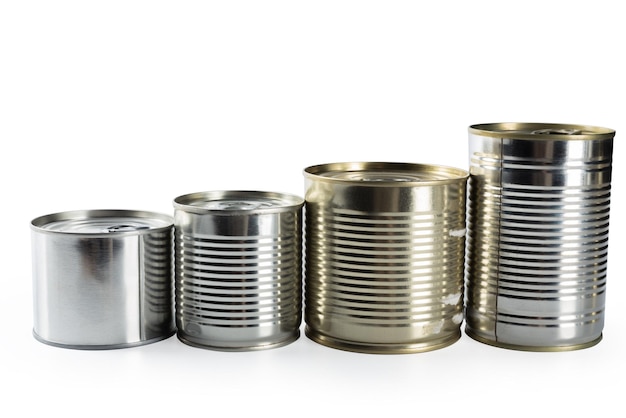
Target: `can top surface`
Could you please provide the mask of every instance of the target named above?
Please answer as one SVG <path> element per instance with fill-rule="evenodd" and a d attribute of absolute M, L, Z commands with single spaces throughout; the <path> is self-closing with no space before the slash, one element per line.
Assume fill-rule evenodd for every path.
<path fill-rule="evenodd" d="M 612 139 L 615 134 L 614 130 L 607 128 L 593 126 L 550 123 L 493 123 L 470 125 L 469 132 L 477 135 L 511 139 L 550 140 L 582 140 L 605 139 Z"/>
<path fill-rule="evenodd" d="M 129 210 L 78 210 L 45 215 L 31 220 L 31 227 L 34 231 L 56 234 L 69 234 L 96 237 L 108 237 L 124 235 L 134 235 L 152 232 L 161 229 L 171 228 L 173 224 L 173 217 L 166 215 L 152 212 Z"/>
<path fill-rule="evenodd" d="M 209 213 L 223 215 L 241 215 L 261 213 L 273 213 L 300 209 L 304 204 L 304 199 L 295 195 L 272 192 L 256 191 L 207 191 L 188 194 L 180 196 L 174 199 L 173 206 L 178 210 L 203 214 Z"/>
<path fill-rule="evenodd" d="M 446 166 L 393 162 L 342 162 L 310 166 L 304 170 L 304 176 L 317 181 L 324 181 L 336 183 L 361 184 L 368 186 L 380 186 L 409 187 L 450 183 L 466 179 L 470 173 L 464 170 Z"/>

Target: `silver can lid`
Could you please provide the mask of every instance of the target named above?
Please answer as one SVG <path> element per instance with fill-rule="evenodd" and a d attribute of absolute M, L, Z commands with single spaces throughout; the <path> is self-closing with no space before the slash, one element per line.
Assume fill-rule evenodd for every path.
<path fill-rule="evenodd" d="M 303 206 L 304 202 L 303 198 L 293 195 L 273 192 L 255 191 L 208 191 L 188 194 L 175 198 L 173 203 L 175 208 L 186 212 L 203 213 L 213 213 L 223 215 L 233 215 L 240 214 L 280 212 L 297 209 Z"/>
<path fill-rule="evenodd" d="M 386 186 L 390 185 L 397 186 L 408 185 L 406 186 L 437 184 L 465 179 L 469 176 L 467 171 L 455 168 L 443 166 L 407 163 L 383 162 L 345 162 L 318 165 L 309 167 L 304 170 L 304 175 L 315 180 L 336 182 L 359 183 L 369 186 Z"/>
<path fill-rule="evenodd" d="M 581 140 L 604 139 L 612 139 L 615 134 L 614 130 L 607 128 L 593 126 L 568 124 L 548 123 L 488 123 L 486 124 L 478 124 L 469 126 L 469 132 L 476 135 L 500 138 L 515 139 L 550 140 Z"/>
<path fill-rule="evenodd" d="M 134 235 L 172 227 L 174 219 L 170 216 L 151 212 L 128 210 L 81 210 L 56 213 L 35 218 L 31 223 L 31 227 L 36 231 L 41 232 L 95 236 L 128 235 Z"/>

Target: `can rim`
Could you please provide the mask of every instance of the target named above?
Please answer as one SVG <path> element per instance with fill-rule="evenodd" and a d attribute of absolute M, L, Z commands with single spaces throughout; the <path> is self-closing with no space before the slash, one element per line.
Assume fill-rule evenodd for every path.
<path fill-rule="evenodd" d="M 304 198 L 293 194 L 267 191 L 249 190 L 214 190 L 212 191 L 205 191 L 186 194 L 176 197 L 173 201 L 173 205 L 176 210 L 200 214 L 211 214 L 223 216 L 235 216 L 257 214 L 279 213 L 301 208 L 304 204 Z M 197 201 L 207 202 L 224 198 L 241 200 L 252 199 L 269 199 L 278 200 L 278 204 L 274 204 L 268 207 L 262 207 L 251 209 L 231 209 L 227 210 L 219 209 L 215 209 L 203 206 L 193 205 L 192 202 Z"/>
<path fill-rule="evenodd" d="M 303 175 L 307 178 L 318 181 L 322 181 L 332 183 L 358 185 L 369 187 L 407 187 L 439 185 L 455 183 L 461 180 L 466 180 L 469 176 L 469 172 L 459 168 L 442 165 L 422 164 L 417 163 L 395 162 L 336 162 L 309 166 L 303 170 Z M 332 171 L 359 171 L 368 170 L 379 171 L 383 173 L 392 169 L 410 174 L 436 174 L 446 177 L 441 179 L 436 179 L 405 181 L 384 180 L 380 181 L 361 181 L 357 180 L 324 176 L 324 173 Z"/>
<path fill-rule="evenodd" d="M 165 214 L 155 212 L 138 210 L 114 209 L 88 209 L 86 210 L 79 210 L 58 212 L 37 217 L 32 220 L 30 224 L 32 230 L 42 233 L 61 235 L 88 237 L 102 237 L 111 238 L 125 236 L 141 235 L 168 230 L 173 227 L 173 217 Z M 122 230 L 113 232 L 93 232 L 67 231 L 47 229 L 44 227 L 52 222 L 70 220 L 88 220 L 102 218 L 114 218 L 117 217 L 126 217 L 144 220 L 162 221 L 157 225 L 151 226 L 145 229 Z M 162 222 L 166 222 L 164 227 Z"/>
<path fill-rule="evenodd" d="M 576 140 L 612 139 L 615 135 L 615 130 L 609 128 L 587 125 L 555 123 L 527 122 L 503 122 L 501 123 L 487 123 L 470 125 L 468 129 L 470 133 L 497 138 L 516 139 L 526 139 L 542 141 L 567 140 L 569 141 Z"/>

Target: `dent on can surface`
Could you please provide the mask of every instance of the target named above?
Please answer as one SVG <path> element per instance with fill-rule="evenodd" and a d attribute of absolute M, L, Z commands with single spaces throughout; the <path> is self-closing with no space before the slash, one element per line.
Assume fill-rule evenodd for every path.
<path fill-rule="evenodd" d="M 578 349 L 594 345 L 601 340 L 604 320 L 613 138 L 615 133 L 612 129 L 581 125 L 534 123 L 496 123 L 469 126 L 470 163 L 467 271 L 466 333 L 481 342 L 507 348 L 538 351 L 558 351 Z"/>
<path fill-rule="evenodd" d="M 39 341 L 60 347 L 84 349 L 106 349 L 126 347 L 151 343 L 171 336 L 174 332 L 172 258 L 172 241 L 173 217 L 152 212 L 123 210 L 86 210 L 57 213 L 38 217 L 31 222 L 33 269 L 34 335 Z"/>
<path fill-rule="evenodd" d="M 176 316 L 179 339 L 186 344 L 203 348 L 228 351 L 245 351 L 279 347 L 295 341 L 300 335 L 302 296 L 302 215 L 303 199 L 294 195 L 257 191 L 211 191 L 185 195 L 174 199 L 176 235 Z"/>
<path fill-rule="evenodd" d="M 368 162 L 319 164 L 304 169 L 306 196 L 305 319 L 307 336 L 320 344 L 339 349 L 369 353 L 413 353 L 441 348 L 458 341 L 463 315 L 463 280 L 465 224 L 466 171 L 449 167 L 404 163 Z"/>

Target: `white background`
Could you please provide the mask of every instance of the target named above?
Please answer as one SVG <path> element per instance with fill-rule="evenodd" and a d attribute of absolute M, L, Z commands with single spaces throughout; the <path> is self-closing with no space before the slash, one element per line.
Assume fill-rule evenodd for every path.
<path fill-rule="evenodd" d="M 0 120 L 3 235 L 0 244 L 2 286 L 0 308 L 3 330 L 0 343 L 1 415 L 134 416 L 394 416 L 624 416 L 626 320 L 624 266 L 625 197 L 622 134 L 626 134 L 624 106 L 626 68 L 624 10 L 619 1 L 309 1 L 22 1 L 0 2 Z M 428 353 L 404 355 L 368 355 L 329 349 L 303 337 L 286 347 L 262 352 L 226 353 L 187 347 L 175 338 L 139 348 L 94 352 L 58 349 L 33 340 L 29 222 L 34 217 L 58 211 L 94 208 L 142 209 L 173 214 L 172 199 L 184 193 L 208 190 L 247 189 L 304 194 L 302 170 L 309 165 L 342 161 L 397 161 L 467 167 L 467 128 L 470 124 L 508 121 L 588 124 L 616 129 L 605 339 L 593 348 L 569 353 L 527 353 L 489 347 L 464 336 L 452 346 Z"/>

